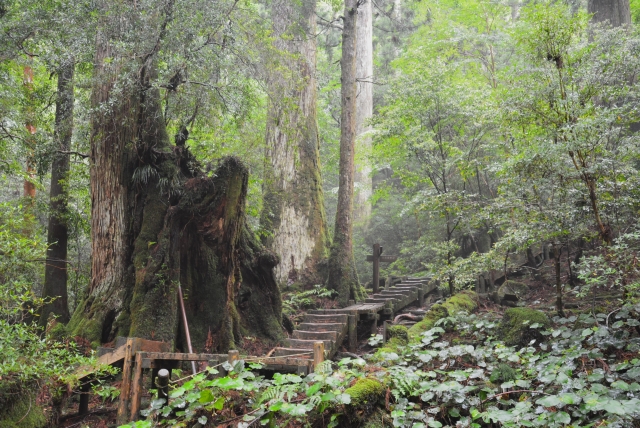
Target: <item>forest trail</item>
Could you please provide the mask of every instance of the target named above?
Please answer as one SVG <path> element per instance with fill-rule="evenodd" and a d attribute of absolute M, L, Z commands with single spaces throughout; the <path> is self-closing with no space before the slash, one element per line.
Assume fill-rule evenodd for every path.
<path fill-rule="evenodd" d="M 276 348 L 274 355 L 279 356 L 298 355 L 306 351 L 309 355 L 302 358 L 311 358 L 315 341 L 324 341 L 325 358 L 330 359 L 334 357 L 344 340 L 348 337 L 348 348 L 350 352 L 355 351 L 358 327 L 363 328 L 369 328 L 372 334 L 376 334 L 378 323 L 381 319 L 393 319 L 394 314 L 406 307 L 416 302 L 422 307 L 426 295 L 438 289 L 428 278 L 413 278 L 409 277 L 392 286 L 386 287 L 378 293 L 370 295 L 361 303 L 354 303 L 342 309 L 321 309 L 311 310 L 306 313 L 299 327 L 288 341 L 287 346 Z"/>

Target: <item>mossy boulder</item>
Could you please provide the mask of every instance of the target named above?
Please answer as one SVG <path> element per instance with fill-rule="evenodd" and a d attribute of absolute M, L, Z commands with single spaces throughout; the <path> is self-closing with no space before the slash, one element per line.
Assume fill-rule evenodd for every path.
<path fill-rule="evenodd" d="M 48 425 L 46 416 L 41 408 L 36 403 L 36 394 L 28 388 L 22 388 L 16 395 L 11 403 L 4 403 L 0 411 L 0 428 L 41 428 Z"/>
<path fill-rule="evenodd" d="M 426 314 L 423 320 L 417 323 L 408 330 L 410 341 L 419 338 L 421 333 L 434 327 L 437 321 L 444 318 L 462 311 L 470 313 L 477 308 L 476 298 L 477 296 L 475 292 L 469 290 L 465 290 L 452 296 L 443 303 L 434 305 L 431 308 Z"/>
<path fill-rule="evenodd" d="M 499 337 L 503 339 L 508 346 L 526 346 L 530 341 L 535 339 L 537 342 L 541 342 L 544 338 L 540 331 L 551 326 L 551 322 L 547 315 L 540 311 L 528 308 L 511 308 L 506 310 L 498 329 Z M 533 328 L 530 326 L 538 324 Z"/>
<path fill-rule="evenodd" d="M 349 394 L 351 401 L 347 406 L 345 414 L 351 422 L 362 422 L 375 410 L 378 403 L 382 398 L 385 392 L 384 385 L 378 380 L 371 378 L 361 378 L 352 386 L 344 391 Z"/>
<path fill-rule="evenodd" d="M 505 297 L 505 295 L 515 295 L 519 300 L 523 300 L 529 290 L 527 285 L 521 282 L 511 280 L 507 280 L 501 285 L 497 291 L 498 302 L 502 301 Z"/>
<path fill-rule="evenodd" d="M 404 343 L 404 344 L 408 343 L 409 338 L 408 333 L 408 327 L 401 325 L 392 325 L 387 328 L 387 333 L 390 339 L 396 339 Z"/>
<path fill-rule="evenodd" d="M 402 325 L 392 325 L 387 328 L 388 337 L 384 346 L 379 349 L 378 353 L 389 353 L 396 352 L 398 347 L 407 345 L 409 341 L 408 328 Z"/>

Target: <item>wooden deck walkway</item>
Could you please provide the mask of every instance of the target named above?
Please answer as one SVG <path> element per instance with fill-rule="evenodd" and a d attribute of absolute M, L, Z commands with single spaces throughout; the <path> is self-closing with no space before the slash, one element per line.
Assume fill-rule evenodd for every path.
<path fill-rule="evenodd" d="M 310 310 L 305 316 L 303 321 L 284 347 L 276 348 L 272 357 L 242 357 L 245 361 L 262 363 L 267 370 L 294 372 L 303 375 L 310 373 L 319 362 L 333 357 L 345 339 L 348 339 L 348 349 L 353 352 L 357 345 L 357 325 L 366 326 L 375 334 L 379 322 L 383 319 L 392 319 L 396 312 L 414 303 L 423 305 L 425 296 L 438 288 L 425 278 L 408 278 L 369 297 L 363 303 L 354 303 L 345 308 Z M 177 368 L 183 361 L 197 361 L 209 366 L 218 366 L 227 361 L 231 363 L 240 358 L 237 351 L 231 351 L 227 354 L 211 354 L 177 353 L 170 352 L 169 344 L 137 338 L 118 338 L 114 348 L 99 348 L 98 363 L 108 365 L 123 364 L 123 377 L 118 412 L 118 423 L 125 423 L 139 416 L 143 369 L 152 369 L 152 383 L 158 370 Z M 81 414 L 87 412 L 90 387 L 95 370 L 92 366 L 78 369 L 79 376 L 83 381 L 79 410 Z"/>

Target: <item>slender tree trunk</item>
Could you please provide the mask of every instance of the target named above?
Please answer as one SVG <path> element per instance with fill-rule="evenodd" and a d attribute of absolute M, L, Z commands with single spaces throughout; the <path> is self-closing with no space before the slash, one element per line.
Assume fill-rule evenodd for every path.
<path fill-rule="evenodd" d="M 262 242 L 280 256 L 280 263 L 276 268 L 276 277 L 280 283 L 291 282 L 318 283 L 323 276 L 318 272 L 319 262 L 327 257 L 329 244 L 324 207 L 319 159 L 319 142 L 316 111 L 317 99 L 316 81 L 315 0 L 298 3 L 287 0 L 275 0 L 271 6 L 276 48 L 288 55 L 270 76 L 269 89 L 271 96 L 267 124 L 265 174 L 263 189 L 264 203 L 261 219 L 261 224 L 266 233 Z M 284 70 L 291 75 L 282 75 Z"/>
<path fill-rule="evenodd" d="M 592 23 L 608 22 L 612 27 L 625 26 L 631 26 L 630 0 L 588 0 L 588 12 L 593 14 Z"/>
<path fill-rule="evenodd" d="M 341 127 L 338 201 L 335 224 L 335 232 L 328 263 L 328 286 L 338 292 L 338 300 L 341 305 L 346 305 L 349 299 L 361 300 L 363 296 L 355 267 L 352 245 L 353 211 L 355 137 L 356 81 L 356 40 L 357 0 L 345 0 L 345 6 L 343 24 L 341 70 Z"/>
<path fill-rule="evenodd" d="M 354 222 L 365 221 L 371 215 L 371 204 L 370 199 L 372 192 L 371 166 L 369 160 L 371 149 L 371 138 L 365 135 L 372 128 L 365 123 L 373 116 L 373 23 L 372 0 L 364 0 L 358 8 L 356 32 L 356 71 L 357 85 L 356 110 L 356 130 L 358 161 L 355 172 L 355 181 L 358 186 L 355 192 Z"/>
<path fill-rule="evenodd" d="M 561 273 L 561 258 L 562 246 L 558 243 L 554 243 L 554 259 L 555 263 L 556 283 L 556 306 L 557 312 L 559 316 L 563 317 L 565 316 L 563 308 L 562 290 Z"/>
<path fill-rule="evenodd" d="M 33 80 L 34 76 L 32 67 L 28 65 L 23 68 L 23 82 L 26 94 L 27 104 L 25 127 L 28 134 L 27 138 L 28 150 L 26 165 L 26 173 L 27 177 L 23 183 L 23 196 L 29 199 L 28 207 L 34 204 L 36 193 L 36 188 L 33 182 L 35 176 L 34 157 L 36 141 L 34 135 L 36 134 L 35 115 L 32 104 Z"/>
<path fill-rule="evenodd" d="M 55 137 L 57 144 L 57 149 L 53 159 L 52 166 L 50 196 L 50 213 L 47 238 L 48 246 L 43 293 L 43 297 L 56 299 L 43 307 L 40 323 L 45 325 L 51 312 L 63 323 L 67 323 L 69 319 L 67 284 L 67 242 L 68 238 L 67 221 L 67 204 L 68 192 L 66 183 L 69 171 L 69 156 L 73 127 L 74 79 L 74 61 L 69 61 L 60 67 L 58 74 L 57 96 L 55 122 Z"/>

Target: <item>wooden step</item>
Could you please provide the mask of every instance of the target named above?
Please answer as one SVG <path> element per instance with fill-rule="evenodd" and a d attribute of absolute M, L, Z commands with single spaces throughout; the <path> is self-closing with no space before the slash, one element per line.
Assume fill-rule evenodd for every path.
<path fill-rule="evenodd" d="M 313 341 L 324 340 L 329 340 L 336 341 L 338 334 L 336 331 L 314 331 L 294 330 L 292 337 L 296 339 L 313 340 Z"/>
<path fill-rule="evenodd" d="M 347 323 L 347 314 L 332 314 L 328 315 L 324 314 L 316 314 L 308 313 L 304 315 L 303 323 Z"/>
<path fill-rule="evenodd" d="M 294 348 L 304 350 L 313 350 L 313 346 L 316 340 L 292 339 L 288 339 L 288 348 Z M 325 351 L 332 349 L 333 343 L 331 340 L 322 340 L 325 345 Z"/>
<path fill-rule="evenodd" d="M 299 324 L 298 329 L 305 331 L 333 331 L 338 332 L 342 331 L 346 323 L 308 323 L 304 322 Z"/>
<path fill-rule="evenodd" d="M 365 298 L 365 303 L 380 303 L 385 304 L 389 301 L 393 301 L 393 299 L 389 299 L 371 298 L 367 298 L 366 300 Z"/>
<path fill-rule="evenodd" d="M 403 291 L 401 292 L 407 291 L 411 292 L 412 291 L 416 291 L 420 288 L 419 287 L 411 286 L 404 286 L 400 287 L 394 287 L 390 288 L 387 290 L 385 291 Z"/>
<path fill-rule="evenodd" d="M 372 297 L 374 296 L 395 297 L 401 297 L 414 293 L 412 290 L 384 290 L 379 293 L 373 295 Z"/>
<path fill-rule="evenodd" d="M 279 347 L 275 349 L 273 356 L 279 357 L 282 356 L 296 355 L 296 358 L 311 359 L 313 352 L 311 351 L 307 353 L 307 351 L 303 349 Z"/>
<path fill-rule="evenodd" d="M 405 297 L 404 295 L 395 296 L 383 295 L 372 295 L 368 298 L 383 301 L 397 301 Z"/>

